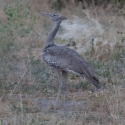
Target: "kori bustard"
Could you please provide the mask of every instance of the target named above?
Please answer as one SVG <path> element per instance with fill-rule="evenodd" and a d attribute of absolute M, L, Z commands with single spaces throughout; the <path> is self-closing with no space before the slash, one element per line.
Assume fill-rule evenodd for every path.
<path fill-rule="evenodd" d="M 43 15 L 47 16 L 53 20 L 54 24 L 53 28 L 52 28 L 47 37 L 45 45 L 45 48 L 42 53 L 43 58 L 45 61 L 53 71 L 58 77 L 59 84 L 59 88 L 57 97 L 56 101 L 56 103 L 60 95 L 63 84 L 61 78 L 61 72 L 64 79 L 64 86 L 65 92 L 67 88 L 67 72 L 70 72 L 86 78 L 87 80 L 98 88 L 102 87 L 101 86 L 100 82 L 98 77 L 90 65 L 75 51 L 69 48 L 62 46 L 58 46 L 54 44 L 54 39 L 57 32 L 62 21 L 67 19 L 63 16 L 57 13 L 48 13 L 44 12 Z M 66 96 L 66 92 L 65 93 Z"/>

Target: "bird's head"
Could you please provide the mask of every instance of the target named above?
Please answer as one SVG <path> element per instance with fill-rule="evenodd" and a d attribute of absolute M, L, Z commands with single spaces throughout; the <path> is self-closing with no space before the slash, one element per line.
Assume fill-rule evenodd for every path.
<path fill-rule="evenodd" d="M 48 16 L 50 18 L 54 21 L 59 21 L 66 20 L 66 17 L 62 16 L 61 14 L 55 13 L 49 13 L 43 12 L 43 15 Z"/>

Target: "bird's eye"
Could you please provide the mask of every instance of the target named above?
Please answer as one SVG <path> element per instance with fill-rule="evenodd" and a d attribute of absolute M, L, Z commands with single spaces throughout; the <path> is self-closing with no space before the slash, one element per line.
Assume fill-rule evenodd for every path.
<path fill-rule="evenodd" d="M 56 16 L 56 14 L 52 15 L 55 16 Z"/>

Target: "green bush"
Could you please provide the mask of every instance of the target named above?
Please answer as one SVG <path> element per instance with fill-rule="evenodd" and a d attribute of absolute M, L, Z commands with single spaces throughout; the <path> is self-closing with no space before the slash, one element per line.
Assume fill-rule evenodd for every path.
<path fill-rule="evenodd" d="M 56 10 L 61 11 L 64 7 L 65 9 L 65 5 L 63 0 L 56 0 L 52 1 L 50 0 L 48 1 L 50 4 L 51 8 Z"/>
<path fill-rule="evenodd" d="M 31 14 L 30 11 L 30 6 L 27 7 L 27 8 L 22 5 L 18 4 L 20 5 L 5 5 L 4 8 L 4 12 L 7 18 L 7 20 L 3 22 L 1 20 L 0 25 L 0 83 L 1 85 L 1 81 L 3 85 L 3 80 L 6 80 L 6 78 L 8 75 L 10 70 L 9 67 L 11 63 L 12 60 L 14 59 L 11 54 L 15 49 L 16 51 L 16 44 L 14 44 L 19 42 L 15 40 L 18 36 L 23 37 L 24 37 L 31 32 L 36 21 L 36 16 Z"/>
<path fill-rule="evenodd" d="M 79 3 L 82 3 L 83 7 L 85 3 L 89 6 L 91 6 L 92 5 L 93 7 L 93 3 L 98 6 L 101 6 L 103 3 L 104 5 L 108 4 L 106 5 L 111 4 L 113 5 L 113 7 L 123 8 L 123 4 L 125 4 L 125 0 L 74 0 L 73 4 L 74 2 L 76 7 L 77 6 L 78 6 Z M 66 4 L 69 6 L 71 4 L 72 4 L 71 0 L 55 0 L 51 1 L 53 0 L 48 0 L 48 4 L 49 4 L 51 8 L 57 11 L 62 11 L 60 10 L 64 9 Z"/>
<path fill-rule="evenodd" d="M 4 10 L 5 13 L 7 17 L 7 21 L 5 22 L 0 22 L 0 50 L 1 56 L 5 54 L 7 52 L 8 52 L 11 46 L 15 46 L 14 45 L 13 43 L 16 36 L 19 35 L 23 37 L 27 35 L 32 29 L 35 22 L 36 16 L 32 16 L 29 11 L 30 11 L 30 5 L 29 7 L 25 9 L 23 6 L 24 5 L 5 5 Z"/>

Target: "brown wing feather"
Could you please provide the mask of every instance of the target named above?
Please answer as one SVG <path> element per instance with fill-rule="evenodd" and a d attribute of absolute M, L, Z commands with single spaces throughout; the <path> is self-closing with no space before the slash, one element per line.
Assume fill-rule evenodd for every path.
<path fill-rule="evenodd" d="M 52 47 L 48 47 L 50 48 L 46 49 L 46 55 L 45 53 L 46 58 L 49 58 L 47 59 L 52 61 L 50 62 L 54 62 L 64 70 L 68 70 L 66 69 L 72 70 L 77 73 L 82 74 L 89 76 L 91 75 L 92 77 L 94 73 L 95 75 L 95 73 L 91 67 L 89 65 L 78 53 L 71 49 L 64 47 L 58 46 L 54 46 Z"/>
<path fill-rule="evenodd" d="M 51 46 L 53 47 L 49 47 L 43 51 L 43 57 L 44 59 L 47 63 L 48 64 L 52 67 L 58 68 L 64 71 L 68 71 L 78 74 L 82 76 L 84 75 L 89 82 L 94 84 L 95 86 L 100 87 L 99 79 L 95 72 L 94 71 L 91 67 L 78 53 L 71 49 L 65 47 L 57 46 Z"/>

